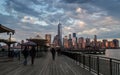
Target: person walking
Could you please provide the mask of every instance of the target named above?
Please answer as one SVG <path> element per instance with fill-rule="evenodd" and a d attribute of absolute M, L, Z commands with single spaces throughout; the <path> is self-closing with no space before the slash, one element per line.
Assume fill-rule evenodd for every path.
<path fill-rule="evenodd" d="M 32 46 L 32 47 L 30 51 L 31 61 L 31 65 L 35 64 L 34 63 L 35 58 L 36 54 L 35 46 Z"/>
<path fill-rule="evenodd" d="M 24 60 L 23 64 L 26 65 L 27 65 L 27 60 L 29 53 L 28 48 L 27 50 L 27 46 L 25 46 L 24 51 L 23 49 L 22 53 L 24 57 Z"/>
<path fill-rule="evenodd" d="M 55 58 L 56 52 L 54 48 L 52 48 L 51 51 L 52 55 L 52 59 L 55 60 Z"/>

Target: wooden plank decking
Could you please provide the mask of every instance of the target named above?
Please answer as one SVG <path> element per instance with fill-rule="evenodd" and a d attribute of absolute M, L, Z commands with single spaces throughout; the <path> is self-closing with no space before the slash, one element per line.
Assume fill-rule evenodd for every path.
<path fill-rule="evenodd" d="M 86 70 L 85 70 L 78 65 L 76 65 L 74 61 L 71 59 L 67 57 L 62 55 L 60 56 L 56 56 L 56 60 L 54 62 L 51 57 L 51 53 L 49 52 L 45 57 L 37 58 L 36 57 L 35 64 L 32 66 L 29 60 L 27 67 L 26 65 L 25 67 L 22 63 L 22 61 L 4 62 L 6 63 L 1 62 L 0 65 L 0 75 L 94 75 L 92 74 Z"/>

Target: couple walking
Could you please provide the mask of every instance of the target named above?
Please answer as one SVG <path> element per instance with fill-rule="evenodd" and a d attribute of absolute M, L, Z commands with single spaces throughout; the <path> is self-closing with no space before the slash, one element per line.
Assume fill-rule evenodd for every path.
<path fill-rule="evenodd" d="M 29 52 L 27 46 L 25 46 L 24 51 L 23 49 L 22 53 L 24 57 L 24 60 L 23 64 L 26 65 L 27 65 L 27 59 L 30 54 L 31 60 L 31 65 L 35 64 L 34 63 L 34 61 L 36 54 L 35 46 L 32 46 L 31 50 Z"/>

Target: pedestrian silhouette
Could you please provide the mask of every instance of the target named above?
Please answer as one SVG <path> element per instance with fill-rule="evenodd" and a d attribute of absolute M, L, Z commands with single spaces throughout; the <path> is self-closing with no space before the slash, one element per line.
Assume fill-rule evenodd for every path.
<path fill-rule="evenodd" d="M 51 51 L 52 55 L 52 59 L 55 60 L 55 58 L 56 52 L 54 48 L 52 48 Z"/>
<path fill-rule="evenodd" d="M 30 51 L 31 61 L 31 65 L 35 64 L 34 63 L 35 58 L 36 54 L 35 46 L 32 46 L 32 47 Z"/>
<path fill-rule="evenodd" d="M 29 53 L 28 48 L 27 50 L 27 46 L 25 46 L 24 51 L 23 49 L 22 53 L 24 57 L 24 60 L 23 64 L 26 65 L 27 65 L 27 60 Z"/>

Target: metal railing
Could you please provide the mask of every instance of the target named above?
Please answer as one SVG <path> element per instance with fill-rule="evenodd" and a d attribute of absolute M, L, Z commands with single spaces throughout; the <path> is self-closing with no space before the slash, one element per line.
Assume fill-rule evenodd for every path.
<path fill-rule="evenodd" d="M 94 73 L 98 75 L 120 75 L 120 60 L 106 57 L 92 55 L 79 53 L 75 52 L 65 51 L 61 53 L 71 58 L 77 62 L 78 62 L 80 66 L 88 70 L 89 71 Z"/>

